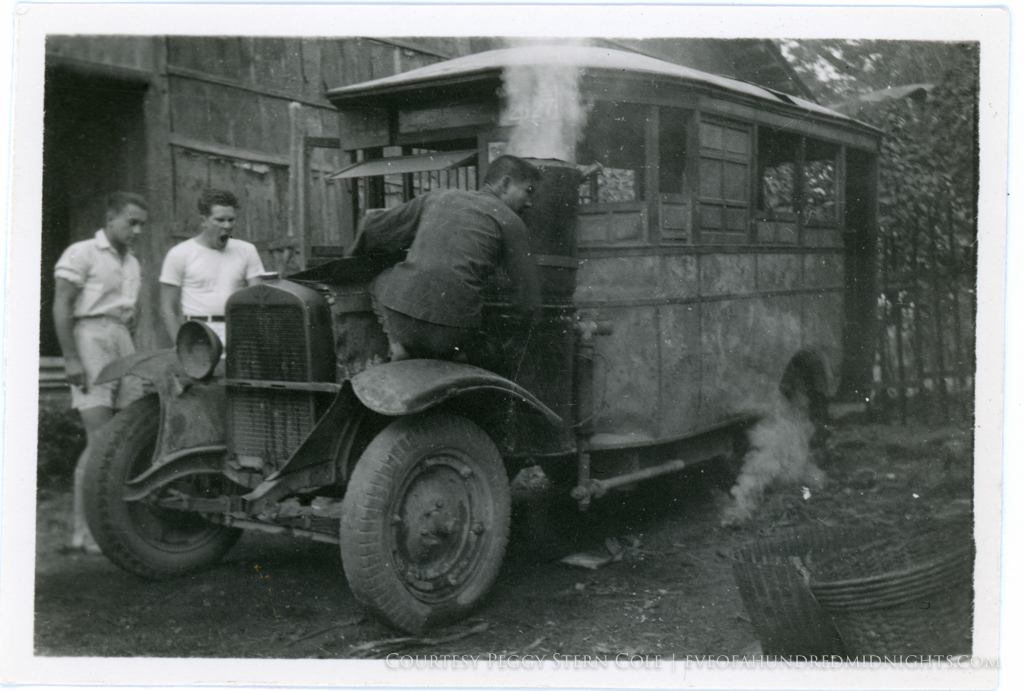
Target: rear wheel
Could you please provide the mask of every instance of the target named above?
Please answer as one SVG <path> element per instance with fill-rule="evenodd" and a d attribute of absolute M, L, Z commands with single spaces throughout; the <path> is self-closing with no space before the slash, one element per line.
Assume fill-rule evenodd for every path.
<path fill-rule="evenodd" d="M 488 436 L 471 421 L 453 414 L 438 412 L 395 421 L 378 434 L 362 455 L 353 472 L 344 500 L 340 539 L 344 571 L 355 598 L 393 626 L 415 634 L 465 616 L 484 598 L 495 580 L 507 546 L 510 518 L 510 503 L 508 479 L 499 452 Z"/>
<path fill-rule="evenodd" d="M 828 396 L 824 389 L 825 376 L 819 361 L 809 354 L 802 354 L 795 357 L 788 366 L 780 383 L 780 392 L 784 395 L 796 414 L 810 422 L 815 429 L 810 441 L 812 449 L 822 452 L 826 451 L 827 441 L 830 436 L 830 419 L 828 405 Z"/>
<path fill-rule="evenodd" d="M 149 395 L 135 402 L 115 416 L 103 430 L 99 444 L 87 461 L 84 481 L 86 518 L 93 536 L 107 558 L 125 570 L 145 578 L 168 579 L 194 572 L 216 562 L 239 538 L 241 531 L 209 523 L 197 514 L 161 508 L 154 504 L 155 497 L 129 502 L 123 500 L 125 482 L 145 471 L 152 463 L 160 422 L 159 401 L 157 395 Z M 189 495 L 219 493 L 214 485 L 228 480 L 209 476 L 194 476 L 184 478 L 160 490 L 160 496 L 177 491 Z"/>

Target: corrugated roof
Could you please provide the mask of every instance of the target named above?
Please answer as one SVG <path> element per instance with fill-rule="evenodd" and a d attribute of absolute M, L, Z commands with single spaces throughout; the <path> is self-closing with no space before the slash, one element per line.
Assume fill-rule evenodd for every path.
<path fill-rule="evenodd" d="M 639 54 L 601 47 L 583 46 L 544 45 L 486 51 L 438 63 L 387 77 L 329 90 L 327 98 L 343 100 L 376 92 L 428 84 L 433 81 L 498 71 L 507 67 L 555 65 L 574 66 L 584 70 L 626 71 L 649 74 L 711 85 L 719 88 L 776 103 L 791 103 L 809 111 L 848 120 L 846 116 L 807 100 L 794 96 L 785 96 L 753 84 L 712 74 Z"/>

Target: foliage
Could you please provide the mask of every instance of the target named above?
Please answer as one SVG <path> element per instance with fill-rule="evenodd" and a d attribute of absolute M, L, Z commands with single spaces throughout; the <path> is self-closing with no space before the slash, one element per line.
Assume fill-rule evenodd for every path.
<path fill-rule="evenodd" d="M 882 233 L 903 238 L 921 232 L 955 237 L 961 248 L 973 247 L 976 235 L 975 212 L 977 189 L 977 140 L 979 52 L 977 44 L 965 44 L 895 41 L 818 40 L 782 43 L 797 72 L 807 77 L 808 85 L 825 103 L 887 87 L 929 82 L 935 83 L 926 100 L 905 99 L 881 101 L 860 111 L 859 118 L 883 131 L 885 135 L 879 155 Z M 928 263 L 923 255 L 913 260 Z M 949 242 L 937 237 L 936 242 Z"/>
<path fill-rule="evenodd" d="M 944 413 L 955 414 L 949 394 L 969 391 L 974 368 L 974 335 L 977 233 L 979 53 L 978 44 L 833 40 L 784 42 L 781 48 L 822 102 L 850 104 L 856 96 L 909 84 L 929 84 L 915 97 L 861 99 L 855 110 L 859 119 L 880 129 L 885 134 L 879 154 L 879 265 L 880 271 L 878 363 L 881 367 L 881 385 L 902 402 L 905 416 L 907 396 L 937 392 Z M 918 400 L 936 398 L 923 395 Z"/>
<path fill-rule="evenodd" d="M 829 160 L 809 160 L 804 162 L 804 223 L 813 225 L 822 223 L 835 218 L 835 201 L 837 197 L 836 184 L 836 168 L 835 159 Z"/>
<path fill-rule="evenodd" d="M 938 82 L 958 60 L 964 44 L 938 42 L 825 39 L 821 40 L 780 41 L 780 49 L 817 99 L 822 103 L 835 104 L 864 93 L 896 86 Z"/>
<path fill-rule="evenodd" d="M 70 484 L 76 462 L 85 446 L 86 436 L 77 411 L 63 406 L 57 406 L 41 400 L 39 410 L 37 436 L 37 484 L 41 487 L 56 483 L 63 484 Z"/>
<path fill-rule="evenodd" d="M 914 272 L 929 268 L 945 279 L 973 278 L 975 271 L 976 216 L 978 155 L 977 143 L 978 51 L 966 49 L 925 101 L 906 100 L 889 102 L 863 113 L 862 117 L 885 133 L 880 158 L 880 219 L 882 234 L 890 238 L 897 254 L 893 268 Z"/>

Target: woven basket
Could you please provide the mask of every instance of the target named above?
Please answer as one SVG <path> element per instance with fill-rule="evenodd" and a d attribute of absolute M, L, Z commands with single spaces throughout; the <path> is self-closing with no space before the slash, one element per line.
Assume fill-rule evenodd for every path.
<path fill-rule="evenodd" d="M 831 530 L 821 526 L 790 530 L 775 537 L 753 543 L 734 553 L 733 574 L 751 621 L 758 634 L 764 653 L 778 656 L 811 655 L 825 656 L 846 654 L 845 647 L 829 616 L 819 605 L 809 587 L 807 564 L 813 564 L 822 559 L 828 551 L 834 548 L 837 539 L 847 540 L 849 545 L 869 538 L 865 531 Z"/>
<path fill-rule="evenodd" d="M 877 536 L 875 540 L 855 545 L 843 544 L 825 554 L 811 569 L 810 589 L 817 602 L 833 621 L 850 655 L 953 655 L 970 652 L 973 593 L 972 583 L 974 551 L 969 520 L 919 526 L 909 530 L 892 530 Z"/>

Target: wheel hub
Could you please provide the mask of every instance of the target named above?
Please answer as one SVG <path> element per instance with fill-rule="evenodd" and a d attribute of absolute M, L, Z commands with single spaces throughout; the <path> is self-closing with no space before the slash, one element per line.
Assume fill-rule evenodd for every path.
<path fill-rule="evenodd" d="M 469 467 L 456 458 L 444 456 L 426 460 L 416 466 L 404 485 L 392 523 L 393 554 L 398 572 L 412 592 L 420 599 L 429 600 L 443 599 L 466 581 L 478 555 L 478 546 L 485 527 L 481 517 L 474 514 L 481 506 L 481 493 L 485 491 Z"/>

